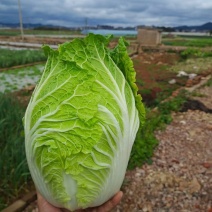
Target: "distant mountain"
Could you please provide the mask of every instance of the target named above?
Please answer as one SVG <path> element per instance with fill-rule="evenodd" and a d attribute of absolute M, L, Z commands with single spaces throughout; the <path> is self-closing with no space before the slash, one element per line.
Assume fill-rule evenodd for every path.
<path fill-rule="evenodd" d="M 0 27 L 3 27 L 16 28 L 20 27 L 20 24 L 18 23 L 1 23 L 0 21 Z M 44 26 L 42 24 L 38 24 L 24 23 L 23 26 L 25 28 L 34 28 Z"/>
<path fill-rule="evenodd" d="M 202 25 L 192 26 L 182 25 L 184 26 L 170 27 L 158 27 L 160 28 L 166 31 L 166 30 L 171 31 L 177 30 L 178 31 L 208 31 L 212 30 L 212 22 L 209 22 Z M 24 23 L 23 26 L 24 28 L 35 29 L 72 29 L 76 27 L 68 27 L 52 25 L 47 25 L 39 24 Z M 1 23 L 0 21 L 0 27 L 3 27 L 16 28 L 20 27 L 19 23 Z M 112 28 L 114 27 L 112 26 L 111 26 Z M 77 26 L 76 28 L 78 28 Z"/>
<path fill-rule="evenodd" d="M 200 26 L 199 25 L 199 30 L 212 30 L 212 22 L 209 22 L 204 24 Z"/>
<path fill-rule="evenodd" d="M 202 25 L 198 26 L 182 26 L 174 27 L 175 30 L 190 31 L 208 31 L 212 30 L 212 22 L 209 22 Z"/>
<path fill-rule="evenodd" d="M 67 27 L 52 25 L 45 25 L 41 24 L 37 23 L 39 24 L 24 23 L 23 26 L 25 28 L 31 29 L 44 28 L 42 29 L 46 28 L 50 29 L 50 28 L 54 29 L 55 28 L 62 28 L 67 29 Z M 15 28 L 19 28 L 20 26 L 20 24 L 18 23 L 1 23 L 0 21 L 0 27 L 4 27 Z"/>

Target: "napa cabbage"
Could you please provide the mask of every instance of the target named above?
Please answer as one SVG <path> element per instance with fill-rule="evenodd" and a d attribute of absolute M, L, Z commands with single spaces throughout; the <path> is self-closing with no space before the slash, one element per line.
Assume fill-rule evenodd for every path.
<path fill-rule="evenodd" d="M 54 50 L 47 46 L 42 47 L 48 57 L 42 76 L 33 93 L 27 108 L 24 118 L 26 155 L 31 175 L 37 189 L 45 199 L 55 206 L 73 210 L 101 205 L 113 196 L 121 187 L 125 174 L 132 146 L 136 138 L 137 133 L 143 124 L 145 114 L 143 105 L 141 101 L 141 96 L 137 94 L 137 87 L 135 83 L 135 71 L 131 60 L 128 55 L 125 41 L 122 37 L 114 49 L 107 48 L 111 38 L 98 35 L 90 34 L 82 39 L 78 39 L 59 45 L 58 49 Z"/>

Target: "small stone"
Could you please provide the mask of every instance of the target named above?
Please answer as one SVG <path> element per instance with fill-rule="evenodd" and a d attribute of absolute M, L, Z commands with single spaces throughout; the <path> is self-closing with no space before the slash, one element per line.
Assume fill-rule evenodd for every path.
<path fill-rule="evenodd" d="M 194 79 L 197 75 L 198 74 L 192 73 L 188 75 L 189 79 Z"/>
<path fill-rule="evenodd" d="M 208 169 L 212 167 L 212 162 L 205 162 L 201 164 L 204 165 L 202 166 Z"/>
<path fill-rule="evenodd" d="M 193 137 L 196 135 L 196 130 L 190 130 L 189 133 L 190 136 Z"/>
<path fill-rule="evenodd" d="M 187 73 L 183 71 L 179 71 L 177 75 L 177 77 L 189 76 L 188 75 Z"/>
<path fill-rule="evenodd" d="M 179 122 L 181 123 L 179 124 L 185 125 L 187 123 L 185 122 L 187 121 L 183 120 Z"/>
<path fill-rule="evenodd" d="M 140 177 L 141 175 L 141 173 L 137 173 L 136 172 L 135 177 Z"/>
<path fill-rule="evenodd" d="M 175 84 L 177 82 L 175 81 L 177 80 L 173 79 L 167 82 L 170 84 Z"/>
<path fill-rule="evenodd" d="M 198 173 L 203 174 L 206 172 L 206 167 L 201 167 L 198 169 Z"/>
<path fill-rule="evenodd" d="M 189 187 L 189 191 L 191 194 L 199 192 L 201 188 L 201 186 L 196 178 L 194 178 L 190 183 Z"/>
<path fill-rule="evenodd" d="M 180 162 L 180 161 L 176 159 L 172 159 L 172 162 L 175 163 L 179 164 Z"/>

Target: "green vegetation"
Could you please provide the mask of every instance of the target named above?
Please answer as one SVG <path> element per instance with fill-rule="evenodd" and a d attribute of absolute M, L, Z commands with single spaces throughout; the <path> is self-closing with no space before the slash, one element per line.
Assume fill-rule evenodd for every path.
<path fill-rule="evenodd" d="M 19 31 L 15 30 L 9 30 L 5 29 L 7 30 L 3 29 L 0 29 L 0 36 L 13 36 L 20 35 L 20 29 Z"/>
<path fill-rule="evenodd" d="M 27 164 L 25 155 L 23 131 L 22 118 L 24 114 L 24 109 L 20 107 L 16 100 L 10 96 L 5 95 L 0 93 L 0 171 L 1 175 L 0 182 L 0 210 L 7 206 L 10 200 L 14 200 L 25 185 L 25 184 L 30 178 Z"/>
<path fill-rule="evenodd" d="M 158 112 L 159 110 L 160 114 L 164 116 L 163 118 L 163 122 L 161 123 L 169 124 L 171 121 L 171 112 L 174 111 L 176 112 L 180 110 L 182 105 L 186 101 L 188 97 L 188 93 L 186 91 L 182 90 L 179 95 L 167 101 L 162 102 L 158 103 Z"/>
<path fill-rule="evenodd" d="M 203 51 L 199 49 L 195 48 L 189 48 L 185 50 L 180 53 L 181 58 L 185 59 L 192 58 L 199 58 L 212 57 L 212 51 Z"/>
<path fill-rule="evenodd" d="M 0 49 L 0 68 L 6 68 L 14 66 L 26 64 L 35 62 L 39 62 L 44 61 L 47 59 L 45 55 L 44 54 L 43 50 L 16 50 Z"/>
<path fill-rule="evenodd" d="M 171 39 L 163 39 L 162 43 L 166 45 L 176 46 L 180 46 L 195 47 L 211 47 L 212 45 L 212 38 L 210 37 L 199 37 L 194 36 L 190 37 L 179 37 Z"/>
<path fill-rule="evenodd" d="M 146 121 L 144 126 L 141 132 L 139 141 L 136 140 L 134 144 L 132 149 L 130 158 L 128 166 L 128 169 L 132 169 L 136 167 L 136 166 L 140 167 L 143 163 L 147 162 L 151 162 L 151 158 L 153 154 L 154 150 L 158 143 L 158 142 L 154 135 L 154 132 L 157 127 L 156 126 L 158 123 L 158 116 L 154 113 L 152 113 L 150 109 L 146 108 Z"/>

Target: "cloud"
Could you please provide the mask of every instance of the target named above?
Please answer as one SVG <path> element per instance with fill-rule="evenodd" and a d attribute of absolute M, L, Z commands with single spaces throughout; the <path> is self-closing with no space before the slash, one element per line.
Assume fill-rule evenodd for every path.
<path fill-rule="evenodd" d="M 69 26 L 83 26 L 86 18 L 88 21 L 88 25 L 103 25 L 126 26 L 149 25 L 173 26 L 182 25 L 197 25 L 212 21 L 212 0 L 189 0 L 185 1 L 173 0 L 147 0 L 149 1 L 139 0 L 82 0 L 73 1 L 67 0 L 44 0 L 46 1 L 39 0 L 35 1 L 25 0 L 21 0 L 23 21 L 26 23 L 32 23 L 51 24 Z M 18 0 L 0 0 L 0 22 L 16 23 L 19 21 L 18 12 Z"/>

